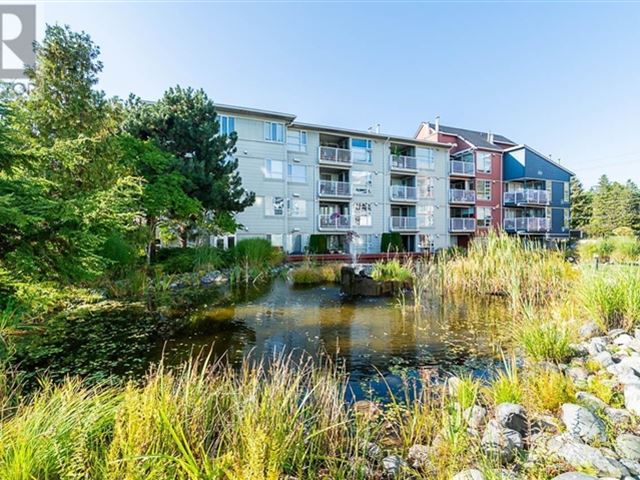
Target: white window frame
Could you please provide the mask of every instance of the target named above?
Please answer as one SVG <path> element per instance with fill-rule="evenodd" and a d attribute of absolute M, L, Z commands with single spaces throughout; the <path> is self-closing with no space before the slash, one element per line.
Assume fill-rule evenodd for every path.
<path fill-rule="evenodd" d="M 353 225 L 359 227 L 373 227 L 373 211 L 372 204 L 368 202 L 353 202 Z M 362 219 L 367 219 L 365 223 L 360 223 Z"/>
<path fill-rule="evenodd" d="M 476 194 L 478 200 L 488 201 L 492 201 L 492 180 L 478 179 L 476 181 Z M 488 184 L 488 189 L 481 189 L 477 187 L 481 184 L 486 187 Z M 480 192 L 488 193 L 487 197 L 482 196 Z"/>
<path fill-rule="evenodd" d="M 418 247 L 424 251 L 428 251 L 432 254 L 435 250 L 434 236 L 431 234 L 418 234 Z"/>
<path fill-rule="evenodd" d="M 568 182 L 563 182 L 563 202 L 566 203 L 570 203 L 570 183 Z"/>
<path fill-rule="evenodd" d="M 477 172 L 484 173 L 491 173 L 492 169 L 492 153 L 487 152 L 476 151 L 476 168 Z M 487 167 L 487 158 L 488 160 L 488 170 Z"/>
<path fill-rule="evenodd" d="M 476 211 L 477 227 L 491 227 L 493 218 L 493 211 L 492 207 L 487 207 L 477 206 Z M 481 217 L 480 214 L 481 211 L 485 213 L 488 212 L 488 217 L 486 214 Z"/>
<path fill-rule="evenodd" d="M 435 169 L 435 150 L 431 148 L 427 148 L 419 151 L 417 157 L 417 165 L 419 170 L 429 170 L 431 171 Z"/>
<path fill-rule="evenodd" d="M 306 165 L 288 163 L 287 168 L 287 177 L 289 182 L 307 184 L 307 170 Z M 300 169 L 305 173 L 302 176 L 298 175 L 293 175 L 293 170 Z"/>
<path fill-rule="evenodd" d="M 275 143 L 284 143 L 284 139 L 285 131 L 284 123 L 278 122 L 264 121 L 264 137 L 265 141 Z M 274 133 L 275 133 L 275 138 L 272 138 Z"/>
<path fill-rule="evenodd" d="M 270 217 L 280 217 L 284 216 L 285 212 L 285 201 L 284 197 L 278 196 L 264 196 L 264 202 L 265 216 Z M 276 202 L 282 206 L 276 211 Z"/>
<path fill-rule="evenodd" d="M 418 176 L 416 181 L 418 192 L 419 198 L 424 199 L 435 199 L 435 178 L 428 176 Z M 425 185 L 421 185 L 422 182 Z"/>
<path fill-rule="evenodd" d="M 362 170 L 355 170 L 351 172 L 351 178 L 352 188 L 353 194 L 358 195 L 372 195 L 373 173 L 368 171 Z M 361 174 L 361 178 L 356 181 L 356 176 L 360 176 Z"/>
<path fill-rule="evenodd" d="M 228 115 L 218 115 L 219 129 L 219 134 L 225 135 L 229 135 L 233 132 L 235 132 L 235 123 L 236 117 Z"/>
<path fill-rule="evenodd" d="M 307 201 L 303 199 L 299 198 L 289 198 L 287 204 L 289 217 L 294 218 L 307 218 Z M 302 208 L 299 207 L 302 206 Z"/>
<path fill-rule="evenodd" d="M 268 158 L 265 161 L 264 176 L 266 179 L 277 180 L 283 180 L 284 178 L 285 162 L 281 160 L 276 160 Z M 275 163 L 280 164 L 280 173 L 274 171 L 273 166 Z"/>
<path fill-rule="evenodd" d="M 435 226 L 435 206 L 431 205 L 418 205 L 417 210 L 418 224 L 418 228 L 431 228 Z"/>
<path fill-rule="evenodd" d="M 350 139 L 350 145 L 352 154 L 352 158 L 355 163 L 370 164 L 372 163 L 372 141 L 369 139 L 358 137 L 354 137 Z M 364 141 L 367 146 L 365 147 L 357 147 L 353 145 L 354 141 Z M 361 154 L 364 154 L 364 157 L 360 157 Z"/>
<path fill-rule="evenodd" d="M 308 140 L 308 136 L 307 131 L 303 130 L 291 129 L 287 129 L 287 150 L 291 152 L 307 153 Z M 290 141 L 294 139 L 294 133 L 296 142 Z"/>
<path fill-rule="evenodd" d="M 563 211 L 563 227 L 566 231 L 570 229 L 570 209 L 568 208 L 564 208 Z"/>

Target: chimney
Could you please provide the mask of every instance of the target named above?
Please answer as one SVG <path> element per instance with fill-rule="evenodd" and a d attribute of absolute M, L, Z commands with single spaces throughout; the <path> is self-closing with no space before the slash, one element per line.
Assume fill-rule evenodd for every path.
<path fill-rule="evenodd" d="M 376 128 L 375 130 L 376 134 L 380 134 L 381 127 L 380 123 L 378 123 L 376 124 Z"/>
<path fill-rule="evenodd" d="M 489 130 L 487 134 L 487 139 L 489 143 L 494 143 L 494 137 L 493 133 Z"/>
<path fill-rule="evenodd" d="M 435 117 L 435 132 L 438 133 L 440 132 L 440 117 L 439 115 Z"/>

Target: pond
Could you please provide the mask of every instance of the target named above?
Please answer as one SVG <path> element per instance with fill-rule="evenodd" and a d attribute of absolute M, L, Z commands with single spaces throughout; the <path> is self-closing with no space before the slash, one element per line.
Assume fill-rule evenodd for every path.
<path fill-rule="evenodd" d="M 349 298 L 342 295 L 338 285 L 303 288 L 293 287 L 281 278 L 259 289 L 254 289 L 223 306 L 201 308 L 193 314 L 194 328 L 186 335 L 158 345 L 154 357 L 159 359 L 163 354 L 168 364 L 177 364 L 188 359 L 190 355 L 212 352 L 215 357 L 224 355 L 228 361 L 238 365 L 246 355 L 251 355 L 257 358 L 284 351 L 295 355 L 310 354 L 316 358 L 328 356 L 349 373 L 351 393 L 358 399 L 372 394 L 385 397 L 388 389 L 397 390 L 403 378 L 419 376 L 420 369 L 432 367 L 442 372 L 467 371 L 483 376 L 501 360 L 501 353 L 508 345 L 511 321 L 504 303 L 501 298 L 458 298 L 445 301 L 437 296 L 430 297 L 420 316 L 410 312 L 404 315 L 395 298 Z"/>

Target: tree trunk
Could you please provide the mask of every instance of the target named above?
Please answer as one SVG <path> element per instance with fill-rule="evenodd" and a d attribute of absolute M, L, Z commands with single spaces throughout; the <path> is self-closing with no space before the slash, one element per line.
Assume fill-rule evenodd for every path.
<path fill-rule="evenodd" d="M 147 265 L 150 265 L 156 256 L 156 237 L 157 223 L 155 217 L 150 217 L 146 219 L 149 232 L 149 241 L 147 247 Z"/>

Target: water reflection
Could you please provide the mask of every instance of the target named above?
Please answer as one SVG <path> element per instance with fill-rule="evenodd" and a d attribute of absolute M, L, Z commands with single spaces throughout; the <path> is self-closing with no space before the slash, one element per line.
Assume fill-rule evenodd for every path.
<path fill-rule="evenodd" d="M 263 356 L 284 350 L 328 355 L 342 363 L 350 375 L 357 396 L 363 395 L 362 384 L 376 391 L 380 388 L 381 375 L 392 384 L 399 381 L 398 369 L 406 369 L 414 377 L 419 368 L 432 367 L 447 371 L 462 367 L 482 373 L 500 357 L 500 349 L 505 347 L 509 337 L 510 321 L 502 299 L 477 299 L 459 298 L 444 302 L 434 296 L 419 315 L 409 313 L 403 316 L 394 299 L 384 298 L 349 299 L 342 296 L 338 287 L 330 286 L 302 289 L 290 287 L 285 281 L 279 280 L 226 306 L 199 310 L 194 317 L 196 328 L 187 336 L 170 341 L 165 348 L 165 360 L 171 363 L 182 362 L 195 352 L 212 350 L 217 357 L 226 353 L 229 360 L 237 365 L 245 355 Z"/>

